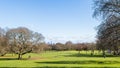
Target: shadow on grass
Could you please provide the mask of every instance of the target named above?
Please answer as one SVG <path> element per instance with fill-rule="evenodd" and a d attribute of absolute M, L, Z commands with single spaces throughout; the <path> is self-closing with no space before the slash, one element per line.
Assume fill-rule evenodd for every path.
<path fill-rule="evenodd" d="M 0 58 L 0 60 L 6 60 L 4 61 L 9 60 L 18 60 L 18 58 Z M 24 59 L 20 59 L 23 60 L 29 60 L 26 58 L 22 58 Z"/>
<path fill-rule="evenodd" d="M 40 62 L 36 62 L 34 63 L 45 64 L 113 64 L 120 63 L 119 61 L 96 61 L 92 60 L 88 60 L 86 61 L 52 61 Z"/>
<path fill-rule="evenodd" d="M 76 53 L 76 54 L 64 55 L 62 56 L 67 57 L 103 57 L 103 55 L 98 55 L 94 54 L 96 55 L 84 54 L 80 54 Z M 106 55 L 106 57 L 120 57 L 118 56 L 110 55 Z"/>
<path fill-rule="evenodd" d="M 46 66 L 42 67 L 0 67 L 3 68 L 120 68 L 118 67 L 107 67 L 109 66 L 105 67 L 62 67 L 50 66 Z"/>
<path fill-rule="evenodd" d="M 31 67 L 34 68 L 119 68 L 117 67 L 60 67 L 52 66 L 54 67 L 50 66 L 45 66 L 43 67 Z"/>

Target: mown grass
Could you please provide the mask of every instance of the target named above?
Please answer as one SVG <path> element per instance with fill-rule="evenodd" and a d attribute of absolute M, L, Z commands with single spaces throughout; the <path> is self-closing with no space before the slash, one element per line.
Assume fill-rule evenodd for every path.
<path fill-rule="evenodd" d="M 88 53 L 87 51 L 87 53 L 84 51 L 82 51 L 79 55 L 77 51 L 46 51 L 48 52 L 43 52 L 39 54 L 31 53 L 27 54 L 23 56 L 24 60 L 17 60 L 17 55 L 15 55 L 7 54 L 6 56 L 2 57 L 0 57 L 0 67 L 33 67 L 48 68 L 92 68 L 90 67 L 95 68 L 120 68 L 120 57 L 116 57 L 111 55 L 107 55 L 107 57 L 106 58 L 102 57 L 101 53 L 98 53 L 96 50 L 95 55 L 91 56 L 89 51 Z M 31 58 L 29 59 L 27 59 L 30 54 Z"/>

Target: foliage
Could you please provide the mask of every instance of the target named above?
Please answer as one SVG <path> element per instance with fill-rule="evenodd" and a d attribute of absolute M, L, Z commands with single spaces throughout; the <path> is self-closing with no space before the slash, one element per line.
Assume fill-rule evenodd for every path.
<path fill-rule="evenodd" d="M 113 50 L 113 54 L 115 55 L 119 55 L 120 53 L 120 44 L 119 42 L 120 38 L 119 34 L 120 36 L 120 0 L 94 0 L 94 12 L 93 16 L 96 17 L 100 16 L 101 18 L 102 16 L 102 22 L 98 27 L 98 31 L 97 35 L 98 33 L 97 38 L 98 38 L 97 43 L 97 49 L 98 47 L 100 51 L 101 50 L 103 51 L 103 55 L 105 55 L 105 50 L 110 50 L 111 53 Z"/>

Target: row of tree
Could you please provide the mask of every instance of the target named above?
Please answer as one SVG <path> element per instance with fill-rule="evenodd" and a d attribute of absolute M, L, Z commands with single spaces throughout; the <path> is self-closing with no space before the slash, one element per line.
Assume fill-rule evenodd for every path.
<path fill-rule="evenodd" d="M 83 50 L 86 51 L 90 50 L 93 51 L 97 49 L 95 48 L 97 48 L 95 43 L 72 43 L 71 41 L 67 41 L 65 44 L 61 43 L 50 44 L 48 43 L 42 43 L 36 46 L 33 46 L 33 49 L 35 49 L 31 52 L 38 53 L 39 53 L 43 51 L 48 51 L 52 50 L 57 51 L 67 51 L 74 50 L 79 51 L 79 52 Z"/>
<path fill-rule="evenodd" d="M 94 0 L 95 5 L 94 8 L 95 9 L 94 13 L 94 17 L 98 17 L 99 16 L 101 20 L 102 18 L 102 23 L 98 26 L 98 30 L 97 37 L 98 38 L 97 43 L 97 48 L 98 46 L 100 51 L 101 50 L 103 51 L 103 55 L 105 55 L 105 50 L 109 50 L 113 55 L 120 55 L 120 0 Z"/>
<path fill-rule="evenodd" d="M 96 46 L 95 43 L 72 43 L 71 41 L 67 41 L 65 44 L 59 43 L 54 44 L 50 45 L 52 49 L 53 50 L 60 51 L 64 51 L 68 50 L 66 51 L 71 50 L 75 50 L 79 51 L 79 52 L 83 50 L 87 51 L 90 50 L 94 50 L 92 49 L 96 50 Z"/>
<path fill-rule="evenodd" d="M 33 52 L 34 53 L 39 53 L 43 51 L 53 50 L 58 51 L 74 50 L 75 50 L 79 51 L 80 54 L 80 51 L 85 50 L 86 51 L 91 50 L 93 54 L 95 49 L 96 49 L 96 45 L 93 43 L 75 43 L 77 44 L 70 42 L 72 41 L 67 41 L 65 44 L 61 43 L 52 44 L 46 43 L 44 41 L 45 37 L 44 39 L 43 35 L 37 32 L 34 32 L 28 29 L 28 28 L 23 27 L 19 27 L 17 28 L 7 29 L 7 30 L 0 28 L 0 56 L 3 56 L 8 53 L 15 54 L 19 55 L 18 56 L 18 59 L 22 59 L 22 55 L 26 54 L 27 53 Z"/>
<path fill-rule="evenodd" d="M 91 51 L 91 55 L 93 55 L 95 50 L 97 50 L 96 44 L 94 43 L 72 43 L 71 41 L 67 41 L 65 44 L 61 43 L 58 42 L 58 43 L 51 44 L 47 43 L 42 43 L 36 46 L 33 46 L 33 50 L 34 49 L 32 52 L 36 53 L 40 53 L 44 51 L 51 51 L 49 50 L 58 51 L 68 51 L 75 50 L 79 52 L 80 55 L 80 51 L 87 51 L 85 52 L 90 51 Z"/>

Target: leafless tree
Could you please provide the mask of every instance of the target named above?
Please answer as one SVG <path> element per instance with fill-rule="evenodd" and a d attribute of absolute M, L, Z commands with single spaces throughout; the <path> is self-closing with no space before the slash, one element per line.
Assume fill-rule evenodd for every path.
<path fill-rule="evenodd" d="M 111 16 L 115 15 L 116 17 L 120 17 L 120 0 L 94 0 L 94 7 L 93 7 L 95 11 L 94 12 L 93 16 L 95 17 L 102 16 L 102 20 L 103 18 L 104 20 Z"/>
<path fill-rule="evenodd" d="M 73 48 L 72 47 L 73 43 L 71 41 L 67 41 L 65 44 L 66 51 L 67 50 L 72 50 Z"/>
<path fill-rule="evenodd" d="M 105 50 L 108 49 L 114 51 L 114 54 L 119 54 L 119 43 L 120 45 L 119 41 L 120 35 L 119 37 L 120 33 L 120 30 L 119 32 L 120 28 L 120 0 L 94 0 L 94 8 L 95 10 L 93 15 L 94 17 L 98 17 L 98 16 L 102 17 L 102 22 L 98 27 L 98 32 L 97 39 L 98 37 L 97 44 L 98 48 L 103 51 L 103 55 L 105 55 Z"/>
<path fill-rule="evenodd" d="M 9 47 L 7 41 L 8 43 L 8 40 L 6 36 L 6 33 L 4 29 L 0 28 L 0 56 L 4 56 L 9 50 Z"/>
<path fill-rule="evenodd" d="M 9 40 L 9 44 L 11 47 L 12 52 L 15 52 L 13 53 L 18 54 L 18 59 L 22 59 L 22 55 L 23 55 L 32 51 L 33 44 L 34 45 L 36 45 L 40 40 L 44 40 L 42 39 L 41 38 L 41 34 L 40 37 L 38 33 L 34 33 L 30 30 L 28 28 L 22 27 L 18 27 L 20 28 L 14 28 L 7 31 L 7 33 L 6 33 Z"/>

